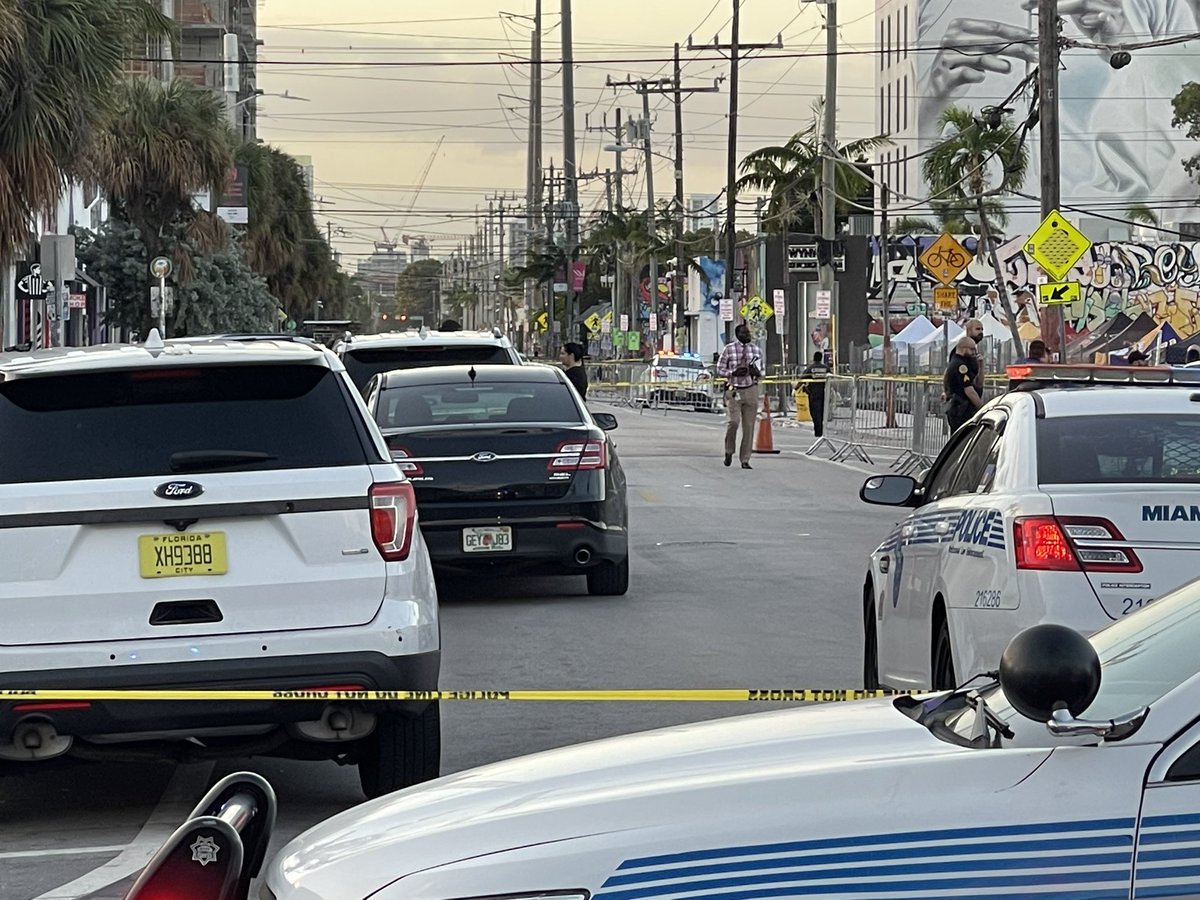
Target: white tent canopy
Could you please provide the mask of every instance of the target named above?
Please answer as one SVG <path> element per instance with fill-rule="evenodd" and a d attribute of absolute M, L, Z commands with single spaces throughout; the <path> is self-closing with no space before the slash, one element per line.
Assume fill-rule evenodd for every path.
<path fill-rule="evenodd" d="M 926 347 L 935 344 L 942 344 L 944 341 L 943 334 L 948 331 L 948 336 L 951 343 L 955 342 L 965 334 L 964 329 L 952 320 L 944 327 L 936 327 L 929 333 L 919 340 L 913 342 L 914 346 L 919 347 Z"/>
<path fill-rule="evenodd" d="M 916 343 L 936 330 L 936 326 L 924 315 L 919 315 L 913 319 L 899 332 L 891 338 L 891 343 L 895 345 Z"/>
<path fill-rule="evenodd" d="M 890 342 L 893 352 L 904 352 L 908 346 L 914 344 L 936 330 L 936 326 L 924 315 L 919 315 L 913 319 L 899 332 L 890 338 Z M 872 359 L 883 359 L 883 346 L 879 345 L 871 349 L 869 354 Z"/>
<path fill-rule="evenodd" d="M 997 343 L 1002 343 L 1011 342 L 1012 336 L 1007 326 L 1001 322 L 993 315 L 988 314 L 982 317 L 981 321 L 983 325 L 984 333 L 984 337 L 992 340 Z"/>

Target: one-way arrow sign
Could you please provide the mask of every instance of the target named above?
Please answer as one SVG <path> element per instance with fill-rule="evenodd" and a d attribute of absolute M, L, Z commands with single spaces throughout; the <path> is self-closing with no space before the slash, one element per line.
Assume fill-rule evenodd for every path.
<path fill-rule="evenodd" d="M 1074 303 L 1082 298 L 1080 282 L 1074 281 L 1057 283 L 1048 283 L 1039 285 L 1039 299 L 1043 305 L 1066 304 Z"/>

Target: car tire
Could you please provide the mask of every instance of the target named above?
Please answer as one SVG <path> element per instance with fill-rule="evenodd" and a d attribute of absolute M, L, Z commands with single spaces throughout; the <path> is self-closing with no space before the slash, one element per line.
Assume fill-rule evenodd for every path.
<path fill-rule="evenodd" d="M 940 622 L 940 626 L 934 636 L 932 647 L 932 654 L 931 677 L 933 690 L 951 690 L 957 687 L 953 660 L 951 640 L 947 620 L 943 617 Z"/>
<path fill-rule="evenodd" d="M 361 787 L 367 798 L 371 799 L 436 778 L 440 775 L 440 708 L 438 702 L 430 702 L 420 714 L 414 715 L 398 712 L 379 712 L 375 730 L 358 744 L 358 767 Z"/>
<path fill-rule="evenodd" d="M 880 689 L 878 666 L 878 636 L 873 595 L 873 590 L 870 580 L 864 585 L 864 655 L 863 686 L 866 691 L 875 691 Z"/>
<path fill-rule="evenodd" d="M 610 562 L 602 563 L 586 572 L 588 593 L 595 596 L 621 596 L 627 594 L 629 583 L 629 559 L 627 554 L 616 562 Z"/>

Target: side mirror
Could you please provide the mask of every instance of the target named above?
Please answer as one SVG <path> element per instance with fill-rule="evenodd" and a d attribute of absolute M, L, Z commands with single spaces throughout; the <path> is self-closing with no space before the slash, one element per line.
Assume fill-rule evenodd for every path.
<path fill-rule="evenodd" d="M 1050 722 L 1057 711 L 1066 710 L 1073 719 L 1088 708 L 1098 693 L 1101 681 L 1101 667 L 1098 655 L 1089 641 L 1074 629 L 1055 624 L 1041 624 L 1025 630 L 1012 639 L 1002 655 L 999 668 L 999 681 L 1004 694 L 1016 710 L 1027 718 L 1040 722 Z"/>
<path fill-rule="evenodd" d="M 592 417 L 598 426 L 605 431 L 611 431 L 618 428 L 618 420 L 614 414 L 601 412 L 593 412 Z"/>
<path fill-rule="evenodd" d="M 917 493 L 918 481 L 906 475 L 879 475 L 867 479 L 860 491 L 860 500 L 871 504 L 893 506 L 912 506 Z"/>

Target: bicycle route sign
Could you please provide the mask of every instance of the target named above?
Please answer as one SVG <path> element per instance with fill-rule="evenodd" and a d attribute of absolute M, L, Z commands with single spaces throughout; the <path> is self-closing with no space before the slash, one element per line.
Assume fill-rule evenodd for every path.
<path fill-rule="evenodd" d="M 967 250 L 949 233 L 943 232 L 925 251 L 919 258 L 920 263 L 944 286 L 948 286 L 969 266 L 970 256 Z"/>

